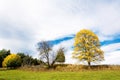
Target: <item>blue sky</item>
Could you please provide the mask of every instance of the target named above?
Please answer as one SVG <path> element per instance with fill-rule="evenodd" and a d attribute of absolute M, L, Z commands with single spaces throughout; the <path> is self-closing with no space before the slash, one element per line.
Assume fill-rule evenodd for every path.
<path fill-rule="evenodd" d="M 120 2 L 119 0 L 0 0 L 0 49 L 9 49 L 14 53 L 20 52 L 24 52 L 33 56 L 34 57 L 38 57 L 38 53 L 36 49 L 36 44 L 40 41 L 45 40 L 50 41 L 54 43 L 54 47 L 63 46 L 67 48 L 67 52 L 65 53 L 66 57 L 66 63 L 76 63 L 76 61 L 71 58 L 72 49 L 70 48 L 73 46 L 75 34 L 82 29 L 89 29 L 96 33 L 98 36 L 100 40 L 101 44 L 101 49 L 104 50 L 105 54 L 105 61 L 101 62 L 104 64 L 120 64 L 120 32 Z"/>

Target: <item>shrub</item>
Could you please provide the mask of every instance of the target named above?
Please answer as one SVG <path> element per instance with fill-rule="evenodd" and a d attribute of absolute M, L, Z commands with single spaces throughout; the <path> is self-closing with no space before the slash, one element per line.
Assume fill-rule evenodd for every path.
<path fill-rule="evenodd" d="M 10 55 L 10 50 L 3 49 L 1 50 L 0 51 L 0 67 L 2 67 L 2 63 L 5 57 L 9 55 Z"/>
<path fill-rule="evenodd" d="M 4 67 L 6 67 L 9 68 L 7 67 L 11 68 L 15 68 L 21 66 L 21 57 L 20 56 L 15 54 L 10 54 L 12 55 L 8 55 L 4 60 L 2 63 L 3 68 Z"/>

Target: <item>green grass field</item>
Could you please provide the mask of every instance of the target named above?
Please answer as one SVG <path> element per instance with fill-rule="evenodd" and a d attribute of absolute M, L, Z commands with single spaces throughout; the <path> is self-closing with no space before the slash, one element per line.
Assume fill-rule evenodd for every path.
<path fill-rule="evenodd" d="M 30 71 L 14 70 L 2 70 L 4 71 L 0 71 L 0 80 L 120 80 L 120 71 L 111 71 L 113 70 L 107 71 L 109 70 L 101 71 L 89 71 L 73 72 L 61 72 L 51 71 L 47 72 L 49 71 L 45 72 L 34 72 Z"/>

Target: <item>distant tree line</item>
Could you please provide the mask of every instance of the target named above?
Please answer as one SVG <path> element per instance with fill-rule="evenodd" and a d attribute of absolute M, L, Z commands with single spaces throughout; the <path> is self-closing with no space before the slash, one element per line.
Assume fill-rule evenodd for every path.
<path fill-rule="evenodd" d="M 57 62 L 61 63 L 64 62 L 65 62 L 64 49 L 65 48 L 59 48 L 56 53 L 57 54 L 52 54 L 56 52 L 53 51 L 53 53 L 50 51 L 52 51 L 52 47 L 50 47 L 50 45 L 46 42 L 42 42 L 42 44 L 41 42 L 42 46 L 39 45 L 39 49 L 38 49 L 40 52 L 40 59 L 34 58 L 31 56 L 27 54 L 23 53 L 18 53 L 14 54 L 9 51 L 11 50 L 8 50 L 4 49 L 0 50 L 0 67 L 13 68 L 21 67 L 22 65 L 22 67 L 25 66 L 34 66 L 38 65 L 47 66 L 47 68 L 53 68 L 54 64 Z"/>
<path fill-rule="evenodd" d="M 43 64 L 43 62 L 36 58 L 34 58 L 31 56 L 24 53 L 19 53 L 15 54 L 15 55 L 10 52 L 10 50 L 3 49 L 1 50 L 0 51 L 0 67 L 14 67 L 27 66 L 38 65 Z M 18 64 L 18 62 L 19 62 L 19 63 Z"/>

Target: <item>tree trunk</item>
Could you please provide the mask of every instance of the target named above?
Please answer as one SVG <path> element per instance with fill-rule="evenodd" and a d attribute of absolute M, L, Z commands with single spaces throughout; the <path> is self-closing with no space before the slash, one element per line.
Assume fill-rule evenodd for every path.
<path fill-rule="evenodd" d="M 89 61 L 88 64 L 89 70 L 91 66 L 91 63 Z"/>
<path fill-rule="evenodd" d="M 49 62 L 48 60 L 47 65 L 48 69 L 51 67 Z"/>
<path fill-rule="evenodd" d="M 55 60 L 54 60 L 51 65 L 51 68 L 53 68 L 55 63 Z"/>
<path fill-rule="evenodd" d="M 91 64 L 92 63 L 88 62 L 88 65 L 91 66 Z"/>

